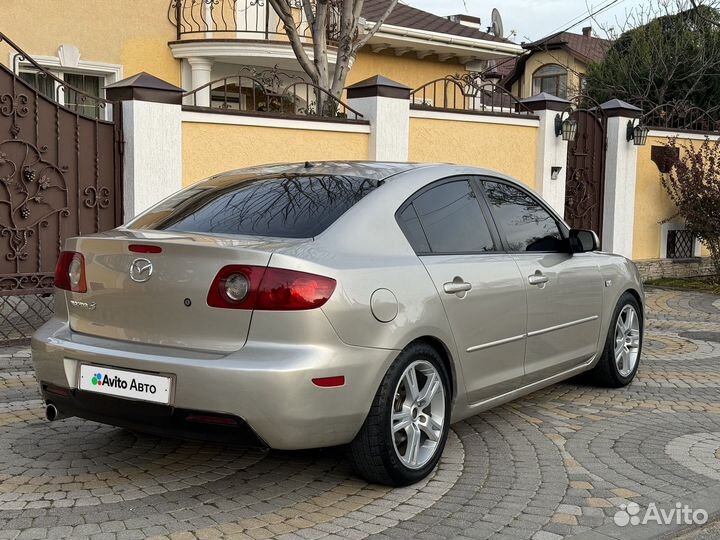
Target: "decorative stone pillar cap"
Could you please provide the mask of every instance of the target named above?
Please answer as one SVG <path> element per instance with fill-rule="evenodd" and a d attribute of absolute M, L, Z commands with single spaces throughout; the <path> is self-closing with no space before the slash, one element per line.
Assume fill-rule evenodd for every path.
<path fill-rule="evenodd" d="M 132 100 L 153 102 L 169 104 L 182 104 L 182 99 L 183 89 L 171 84 L 145 72 L 141 72 L 137 74 L 117 82 L 105 86 L 107 99 L 111 101 L 127 101 Z"/>
<path fill-rule="evenodd" d="M 634 105 L 618 99 L 612 99 L 600 105 L 600 107 L 603 111 L 606 117 L 617 117 L 636 118 L 642 115 L 642 110 Z"/>
<path fill-rule="evenodd" d="M 519 100 L 528 109 L 534 112 L 544 110 L 558 111 L 563 111 L 569 108 L 570 104 L 570 101 L 548 93 L 543 92 L 530 97 Z"/>
<path fill-rule="evenodd" d="M 377 75 L 354 84 L 347 88 L 347 95 L 348 99 L 368 97 L 384 97 L 409 100 L 410 96 L 411 88 L 382 76 Z"/>

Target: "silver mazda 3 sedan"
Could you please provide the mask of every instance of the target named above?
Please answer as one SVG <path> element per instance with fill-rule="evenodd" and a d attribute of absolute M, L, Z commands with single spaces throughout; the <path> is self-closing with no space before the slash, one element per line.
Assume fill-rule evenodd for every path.
<path fill-rule="evenodd" d="M 187 437 L 251 440 L 275 449 L 298 449 L 347 444 L 353 465 L 368 481 L 405 486 L 426 477 L 440 458 L 451 423 L 582 372 L 589 382 L 611 387 L 627 386 L 638 370 L 643 328 L 643 291 L 635 266 L 624 257 L 599 252 L 597 236 L 589 230 L 572 230 L 532 191 L 499 173 L 464 166 L 350 162 L 271 165 L 221 174 L 169 197 L 118 230 L 68 240 L 56 267 L 55 316 L 35 334 L 32 343 L 33 359 L 49 420 L 77 416 L 134 430 Z"/>

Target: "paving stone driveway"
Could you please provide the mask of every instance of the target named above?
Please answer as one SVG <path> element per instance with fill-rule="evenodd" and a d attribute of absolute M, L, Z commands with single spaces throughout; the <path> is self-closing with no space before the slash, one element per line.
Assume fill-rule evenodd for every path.
<path fill-rule="evenodd" d="M 142 538 L 153 536 L 176 538 L 368 538 L 503 538 L 549 540 L 578 534 L 587 538 L 646 537 L 672 530 L 648 525 L 617 527 L 612 518 L 622 505 L 635 501 L 643 508 L 652 503 L 671 508 L 679 501 L 716 513 L 720 508 L 720 304 L 713 296 L 650 289 L 647 294 L 648 320 L 644 354 L 638 379 L 624 390 L 603 390 L 577 384 L 560 384 L 455 425 L 440 465 L 429 479 L 411 488 L 393 489 L 365 484 L 352 475 L 339 449 L 288 453 L 236 449 L 143 436 L 77 419 L 45 423 L 26 347 L 0 351 L 0 538 Z"/>

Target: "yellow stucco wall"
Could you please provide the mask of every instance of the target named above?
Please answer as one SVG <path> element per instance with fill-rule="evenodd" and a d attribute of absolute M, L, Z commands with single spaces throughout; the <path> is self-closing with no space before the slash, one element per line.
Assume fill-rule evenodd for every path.
<path fill-rule="evenodd" d="M 384 51 L 380 53 L 376 53 L 363 49 L 358 55 L 346 81 L 348 86 L 378 74 L 405 85 L 415 90 L 433 80 L 450 75 L 466 73 L 464 65 L 453 61 L 441 62 L 433 56 L 420 59 L 413 55 L 408 54 L 400 57 L 396 56 L 392 51 Z"/>
<path fill-rule="evenodd" d="M 183 140 L 183 185 L 187 186 L 216 173 L 254 165 L 282 162 L 296 162 L 310 160 L 368 160 L 368 134 L 246 126 L 183 122 L 182 130 Z"/>
<path fill-rule="evenodd" d="M 410 140 L 409 157 L 410 161 L 426 162 L 448 162 L 483 167 L 501 172 L 521 181 L 535 190 L 536 141 L 538 129 L 533 127 L 419 118 L 412 118 L 410 124 Z"/>
<path fill-rule="evenodd" d="M 667 143 L 667 137 L 648 137 L 646 145 L 638 147 L 637 177 L 636 186 L 633 251 L 633 259 L 638 260 L 660 258 L 661 222 L 673 216 L 676 211 L 676 207 L 671 201 L 662 185 L 660 173 L 656 165 L 651 159 L 651 150 L 653 145 L 662 146 Z M 704 246 L 700 255 L 706 256 L 710 254 Z M 702 141 L 693 141 L 695 145 L 699 145 Z M 679 138 L 681 145 L 683 140 Z"/>
<path fill-rule="evenodd" d="M 152 0 L 145 2 L 128 0 L 3 0 L 1 9 L 0 30 L 6 34 L 30 55 L 57 56 L 58 47 L 63 44 L 71 44 L 80 48 L 81 60 L 123 65 L 124 77 L 145 71 L 174 84 L 180 84 L 180 62 L 173 58 L 168 42 L 176 38 L 175 26 L 167 19 L 168 0 Z M 3 45 L 0 49 L 0 62 L 7 65 L 9 49 Z"/>

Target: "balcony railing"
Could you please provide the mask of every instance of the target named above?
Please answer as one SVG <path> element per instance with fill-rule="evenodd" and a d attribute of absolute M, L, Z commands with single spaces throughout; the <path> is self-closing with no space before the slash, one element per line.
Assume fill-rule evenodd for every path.
<path fill-rule="evenodd" d="M 168 19 L 177 27 L 177 39 L 237 39 L 287 41 L 287 36 L 282 21 L 267 0 L 171 0 L 168 12 Z M 302 3 L 309 0 L 293 0 L 292 4 L 296 30 L 300 37 L 307 42 L 311 42 L 311 31 Z M 332 8 L 331 15 L 328 19 L 328 34 L 330 41 L 336 41 L 340 16 L 337 8 Z"/>
<path fill-rule="evenodd" d="M 411 92 L 410 103 L 412 108 L 443 111 L 509 115 L 525 115 L 530 114 L 529 109 L 516 97 L 502 87 L 487 79 L 483 79 L 479 73 L 465 73 L 434 80 Z"/>
<path fill-rule="evenodd" d="M 248 114 L 288 118 L 329 120 L 366 123 L 362 114 L 323 89 L 305 80 L 301 76 L 279 72 L 277 68 L 259 71 L 251 67 L 243 67 L 235 74 L 220 78 L 184 94 L 185 109 L 228 114 Z"/>

